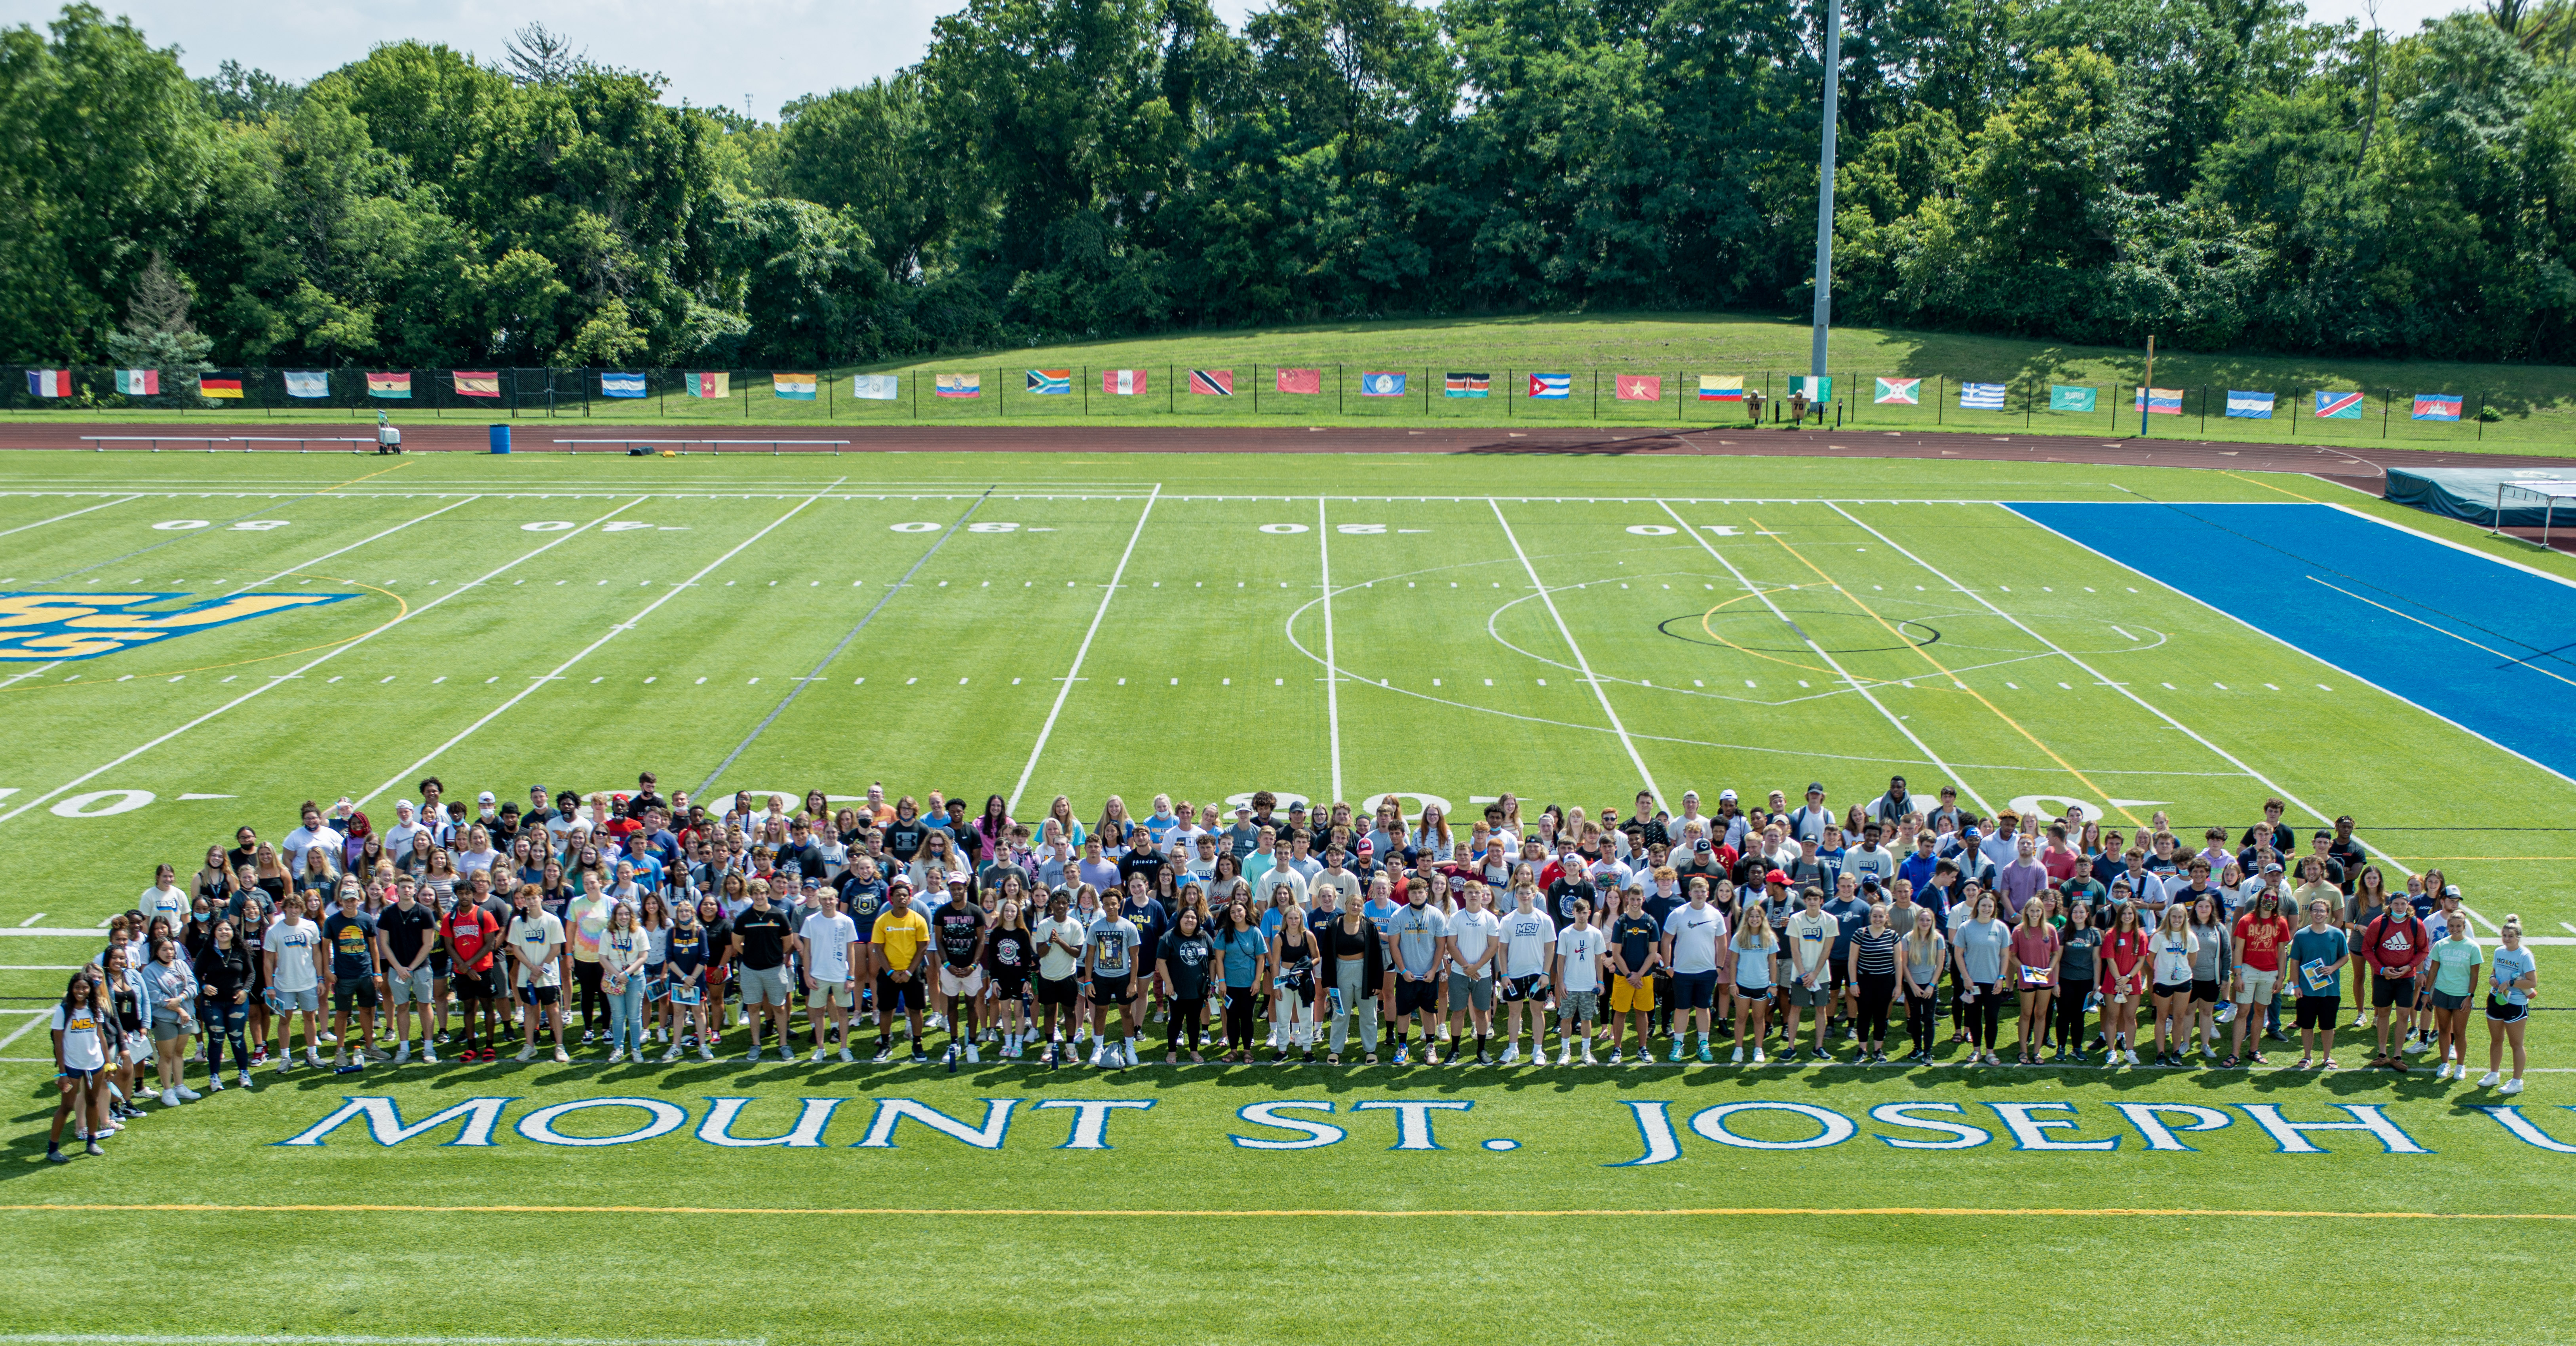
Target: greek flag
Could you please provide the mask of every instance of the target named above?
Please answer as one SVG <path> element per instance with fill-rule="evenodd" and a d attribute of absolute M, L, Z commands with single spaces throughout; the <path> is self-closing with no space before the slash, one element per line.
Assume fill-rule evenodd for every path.
<path fill-rule="evenodd" d="M 2003 410 L 2008 390 L 2007 384 L 1964 382 L 1960 386 L 1959 407 L 1964 410 Z"/>

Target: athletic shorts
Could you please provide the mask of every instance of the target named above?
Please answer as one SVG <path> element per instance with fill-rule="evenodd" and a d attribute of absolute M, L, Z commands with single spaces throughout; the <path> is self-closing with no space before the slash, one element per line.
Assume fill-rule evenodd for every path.
<path fill-rule="evenodd" d="M 939 990 L 943 996 L 955 998 L 972 998 L 980 995 L 986 983 L 986 976 L 982 967 L 970 967 L 961 971 L 942 965 L 938 970 Z"/>
<path fill-rule="evenodd" d="M 745 967 L 740 970 L 742 1002 L 746 1007 L 766 1005 L 788 1006 L 793 1002 L 784 964 L 778 967 L 763 969 Z"/>
<path fill-rule="evenodd" d="M 1834 993 L 1831 986 L 1807 987 L 1802 979 L 1795 979 L 1785 985 L 1791 1005 L 1800 1008 L 1822 1008 L 1832 1005 Z M 1768 994 L 1771 988 L 1766 986 L 1751 991 L 1739 986 L 1738 995 L 1759 994 Z"/>
<path fill-rule="evenodd" d="M 2453 994 L 2434 991 L 2430 993 L 2432 1008 L 2441 1011 L 2454 1011 L 2463 1007 L 2467 1001 L 2467 993 Z"/>
<path fill-rule="evenodd" d="M 197 1030 L 194 1020 L 175 1016 L 155 1017 L 152 1026 L 152 1037 L 157 1042 L 173 1041 L 182 1036 L 191 1035 Z"/>
<path fill-rule="evenodd" d="M 853 1007 L 857 998 L 849 981 L 816 979 L 807 994 L 807 1005 L 810 1010 L 837 1006 L 843 1008 Z"/>
<path fill-rule="evenodd" d="M 538 1006 L 550 1006 L 556 1004 L 560 998 L 561 987 L 557 986 L 523 985 L 519 989 L 521 997 L 526 1003 Z"/>
<path fill-rule="evenodd" d="M 498 1001 L 505 998 L 505 989 L 497 967 L 480 971 L 458 970 L 451 975 L 451 988 L 460 999 L 470 1002 Z"/>
<path fill-rule="evenodd" d="M 1398 978 L 1395 990 L 1395 1015 L 1429 1014 L 1436 1010 L 1439 997 L 1439 984 L 1437 980 L 1414 981 Z"/>
<path fill-rule="evenodd" d="M 1501 999 L 1505 1003 L 1527 1000 L 1535 1001 L 1543 998 L 1542 985 L 1545 979 L 1543 974 L 1532 973 L 1504 979 L 1501 984 Z"/>
<path fill-rule="evenodd" d="M 334 1011 L 345 1012 L 354 1009 L 373 1009 L 379 1005 L 379 997 L 374 978 L 370 976 L 343 980 L 336 984 L 332 997 Z"/>
<path fill-rule="evenodd" d="M 2191 984 L 2191 998 L 2194 1003 L 2214 1003 L 2219 999 L 2220 983 L 2215 980 L 2195 980 Z"/>
<path fill-rule="evenodd" d="M 434 997 L 433 975 L 429 967 L 425 964 L 407 973 L 397 970 L 387 972 L 387 1000 L 391 1005 L 432 1004 Z"/>
<path fill-rule="evenodd" d="M 899 983 L 892 980 L 890 976 L 881 974 L 878 983 L 876 1001 L 879 1012 L 890 1015 L 905 1009 L 918 1010 L 925 1008 L 923 984 L 918 977 Z"/>
<path fill-rule="evenodd" d="M 2491 1022 L 2508 1024 L 2524 1020 L 2527 1016 L 2527 1006 L 2505 1002 L 2490 994 L 2486 1002 L 2486 1017 Z"/>
<path fill-rule="evenodd" d="M 2303 996 L 2296 1001 L 2296 1027 L 2301 1030 L 2318 1030 L 2330 1034 L 2335 1031 L 2341 1003 L 2339 996 Z"/>
<path fill-rule="evenodd" d="M 1452 1013 L 1471 1007 L 1478 1011 L 1490 1011 L 1494 1003 L 1494 981 L 1490 974 L 1475 976 L 1453 971 L 1449 976 L 1449 995 Z"/>
<path fill-rule="evenodd" d="M 2177 983 L 2153 983 L 2152 994 L 2158 998 L 2162 998 L 2186 995 L 2192 991 L 2194 983 L 2186 981 Z"/>
<path fill-rule="evenodd" d="M 1039 1006 L 1070 1009 L 1075 1005 L 1077 984 L 1075 978 L 1049 978 L 1040 975 L 1036 980 L 1036 1001 Z"/>
<path fill-rule="evenodd" d="M 1136 989 L 1131 975 L 1110 976 L 1095 974 L 1092 980 L 1090 998 L 1095 1005 L 1124 1005 L 1134 998 Z"/>
<path fill-rule="evenodd" d="M 2372 991 L 2372 1008 L 2407 1008 L 2413 1006 L 2415 999 L 2414 978 L 2390 978 L 2383 974 L 2374 980 Z"/>
<path fill-rule="evenodd" d="M 1680 1010 L 1709 1009 L 1714 1005 L 1718 974 L 1714 968 L 1700 972 L 1673 974 L 1673 1007 Z"/>
<path fill-rule="evenodd" d="M 1611 1010 L 1613 1014 L 1651 1011 L 1655 1006 L 1654 976 L 1640 977 L 1640 984 L 1632 987 L 1625 977 L 1615 978 L 1611 984 Z"/>
<path fill-rule="evenodd" d="M 2238 1004 L 2269 1004 L 2276 996 L 2279 985 L 2279 970 L 2263 971 L 2248 967 L 2242 972 L 2243 990 L 2239 993 Z"/>
<path fill-rule="evenodd" d="M 272 988 L 270 993 L 275 999 L 274 1011 L 281 1014 L 297 1012 L 317 1012 L 320 1006 L 318 988 L 308 987 L 300 990 L 283 990 Z"/>
<path fill-rule="evenodd" d="M 1023 973 L 1016 972 L 1007 975 L 997 972 L 988 973 L 993 991 L 998 1000 L 1017 1001 L 1025 994 L 1029 978 Z"/>
<path fill-rule="evenodd" d="M 1561 996 L 1558 1008 L 1560 1017 L 1580 1023 L 1588 1023 L 1598 1019 L 1599 992 L 1588 991 L 1567 991 Z"/>

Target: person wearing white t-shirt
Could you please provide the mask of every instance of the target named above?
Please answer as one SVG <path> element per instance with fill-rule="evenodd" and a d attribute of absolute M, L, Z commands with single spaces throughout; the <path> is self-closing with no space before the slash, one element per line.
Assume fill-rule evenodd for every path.
<path fill-rule="evenodd" d="M 798 933 L 804 957 L 809 1019 L 814 1043 L 812 1062 L 821 1064 L 827 1053 L 823 1011 L 828 1010 L 843 1063 L 853 1063 L 855 1059 L 848 1046 L 848 1022 L 855 1000 L 852 969 L 857 965 L 858 928 L 854 919 L 841 909 L 835 889 L 820 888 L 818 910 L 806 916 Z"/>
<path fill-rule="evenodd" d="M 292 1068 L 291 1044 L 294 1017 L 302 1013 L 308 1064 L 317 1069 L 323 1065 L 318 1053 L 318 1017 L 324 941 L 319 925 L 303 919 L 302 899 L 291 893 L 280 902 L 280 917 L 265 931 L 262 942 L 266 979 L 276 1023 L 278 1067 L 281 1073 Z"/>
<path fill-rule="evenodd" d="M 540 1021 L 550 1022 L 554 1044 L 554 1060 L 560 1064 L 571 1060 L 565 1048 L 561 990 L 565 929 L 560 919 L 540 906 L 538 885 L 521 885 L 517 899 L 518 911 L 506 934 L 513 983 L 525 1007 L 523 1048 L 513 1058 L 523 1063 L 534 1057 Z"/>
<path fill-rule="evenodd" d="M 324 849 L 336 870 L 342 862 L 345 848 L 343 835 L 327 825 L 317 804 L 309 799 L 302 804 L 300 826 L 285 837 L 280 846 L 282 857 L 291 873 L 302 874 L 306 868 L 305 851 L 318 847 Z"/>
<path fill-rule="evenodd" d="M 1689 884 L 1689 901 L 1666 916 L 1662 946 L 1663 963 L 1671 968 L 1675 1015 L 1671 1061 L 1679 1064 L 1684 1058 L 1685 1038 L 1696 1015 L 1699 1037 L 1698 1058 L 1705 1063 L 1715 1061 L 1710 1041 L 1712 1012 L 1719 975 L 1718 950 L 1728 931 L 1726 916 L 1708 903 L 1707 881 L 1694 877 Z"/>
<path fill-rule="evenodd" d="M 151 917 L 163 917 L 174 934 L 187 926 L 190 901 L 189 894 L 177 885 L 175 866 L 165 863 L 157 866 L 153 885 L 142 892 L 135 906 L 145 916 L 147 930 Z"/>
<path fill-rule="evenodd" d="M 1559 994 L 1560 1067 L 1574 1064 L 1575 1043 L 1580 1040 L 1583 1064 L 1596 1064 L 1592 1048 L 1593 1028 L 1598 1016 L 1603 960 L 1606 950 L 1605 932 L 1592 925 L 1591 903 L 1577 900 L 1573 923 L 1559 934 L 1556 947 L 1556 983 Z"/>
<path fill-rule="evenodd" d="M 1796 1059 L 1801 1010 L 1814 1010 L 1813 1056 L 1820 1061 L 1827 1059 L 1826 1036 L 1832 1013 L 1832 974 L 1828 956 L 1841 928 L 1837 919 L 1823 910 L 1823 892 L 1811 886 L 1803 895 L 1803 906 L 1782 924 L 1790 955 L 1784 974 L 1787 1006 L 1780 1061 L 1793 1064 Z"/>
<path fill-rule="evenodd" d="M 1517 1063 L 1519 1027 L 1525 1005 L 1530 1024 L 1534 1061 L 1544 1064 L 1544 1012 L 1549 973 L 1554 959 L 1557 932 L 1553 920 L 1537 905 L 1538 891 L 1534 882 L 1515 887 L 1515 908 L 1500 919 L 1500 937 L 1503 947 L 1504 1046 L 1500 1064 L 1507 1066 Z"/>
<path fill-rule="evenodd" d="M 1495 960 L 1500 951 L 1500 922 L 1486 907 L 1488 891 L 1480 882 L 1470 881 L 1465 885 L 1461 908 L 1449 917 L 1444 947 L 1449 968 L 1448 995 L 1450 1026 L 1454 1042 L 1465 1043 L 1465 1027 L 1473 1027 L 1476 1043 L 1475 1063 L 1486 1064 L 1485 1044 L 1491 1032 Z M 1461 1057 L 1453 1051 L 1449 1062 L 1456 1065 Z M 1463 1026 L 1458 1022 L 1462 1016 L 1469 1022 Z"/>

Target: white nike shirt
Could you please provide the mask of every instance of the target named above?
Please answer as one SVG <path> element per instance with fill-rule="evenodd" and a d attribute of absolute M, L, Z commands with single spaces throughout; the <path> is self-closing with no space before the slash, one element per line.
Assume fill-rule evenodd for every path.
<path fill-rule="evenodd" d="M 1544 912 L 1534 907 L 1527 911 L 1515 910 L 1502 918 L 1501 924 L 1505 950 L 1505 977 L 1516 977 L 1545 973 L 1550 970 L 1556 941 L 1556 931 L 1553 920 Z"/>

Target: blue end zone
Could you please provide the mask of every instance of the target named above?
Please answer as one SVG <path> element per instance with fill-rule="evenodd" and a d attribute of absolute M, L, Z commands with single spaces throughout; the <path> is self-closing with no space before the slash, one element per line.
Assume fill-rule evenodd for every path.
<path fill-rule="evenodd" d="M 2006 508 L 2568 777 L 2576 773 L 2576 587 L 2321 504 L 2007 503 Z"/>

